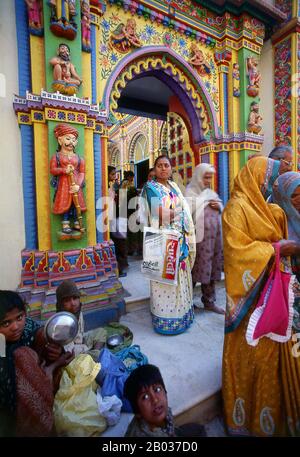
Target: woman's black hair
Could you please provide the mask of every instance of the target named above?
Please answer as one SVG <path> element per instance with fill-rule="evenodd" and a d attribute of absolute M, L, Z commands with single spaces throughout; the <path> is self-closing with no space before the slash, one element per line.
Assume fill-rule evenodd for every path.
<path fill-rule="evenodd" d="M 126 178 L 130 177 L 130 176 L 134 177 L 134 172 L 130 170 L 126 172 Z M 125 171 L 124 174 L 125 176 Z"/>
<path fill-rule="evenodd" d="M 12 291 L 8 290 L 0 290 L 0 321 L 1 321 L 5 318 L 6 314 L 16 308 L 21 311 L 27 312 L 26 311 L 26 303 L 17 292 Z"/>
<path fill-rule="evenodd" d="M 138 395 L 142 388 L 148 387 L 154 384 L 159 384 L 166 390 L 162 376 L 159 369 L 155 366 L 150 364 L 146 364 L 139 367 L 132 371 L 130 375 L 127 379 L 124 386 L 124 395 L 129 401 L 135 414 L 139 413 L 137 403 Z"/>
<path fill-rule="evenodd" d="M 152 168 L 155 168 L 157 164 L 157 162 L 161 159 L 167 159 L 172 167 L 170 159 L 167 155 L 162 154 L 164 155 L 162 155 L 158 156 L 155 161 L 154 163 L 154 167 Z"/>
<path fill-rule="evenodd" d="M 112 166 L 108 166 L 108 176 L 111 172 L 116 171 L 116 168 Z"/>

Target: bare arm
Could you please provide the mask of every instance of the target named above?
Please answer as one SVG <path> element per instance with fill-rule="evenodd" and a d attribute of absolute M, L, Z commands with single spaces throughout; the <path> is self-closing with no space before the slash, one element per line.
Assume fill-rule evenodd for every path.
<path fill-rule="evenodd" d="M 77 73 L 73 64 L 70 64 L 70 68 L 72 76 L 76 78 L 80 81 L 82 82 L 82 79 L 81 78 Z"/>
<path fill-rule="evenodd" d="M 54 58 L 50 59 L 49 63 L 54 66 L 54 65 L 59 64 L 61 64 L 60 58 L 58 57 L 52 57 Z"/>
<path fill-rule="evenodd" d="M 292 240 L 281 240 L 280 243 L 280 254 L 281 256 L 285 256 L 300 255 L 300 243 L 297 242 Z"/>

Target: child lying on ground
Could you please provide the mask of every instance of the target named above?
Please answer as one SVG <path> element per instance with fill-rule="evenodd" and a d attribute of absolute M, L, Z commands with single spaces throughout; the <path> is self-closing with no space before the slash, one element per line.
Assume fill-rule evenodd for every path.
<path fill-rule="evenodd" d="M 173 417 L 171 410 L 168 406 L 167 392 L 159 369 L 153 365 L 148 364 L 139 367 L 133 371 L 125 382 L 124 391 L 124 396 L 130 401 L 135 416 L 129 425 L 125 436 L 130 437 L 177 437 L 206 436 L 205 430 L 203 426 L 198 424 L 187 424 L 180 427 L 175 427 Z"/>

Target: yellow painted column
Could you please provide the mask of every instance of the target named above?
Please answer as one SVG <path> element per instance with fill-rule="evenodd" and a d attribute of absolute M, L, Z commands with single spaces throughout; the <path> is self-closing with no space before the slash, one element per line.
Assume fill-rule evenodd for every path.
<path fill-rule="evenodd" d="M 224 95 L 224 87 L 223 72 L 220 71 L 220 68 L 219 71 L 219 96 L 220 104 L 219 102 L 220 108 L 220 125 L 222 133 L 224 133 L 225 114 L 225 110 L 224 103 L 222 103 Z"/>
<path fill-rule="evenodd" d="M 83 97 L 86 97 L 90 99 L 92 98 L 92 85 L 91 64 L 91 55 L 90 53 L 82 52 L 82 77 L 83 81 L 82 88 Z"/>
<path fill-rule="evenodd" d="M 217 186 L 217 173 L 218 169 L 217 164 L 217 155 L 218 153 L 214 151 L 210 151 L 212 152 L 209 152 L 209 158 L 210 164 L 214 166 L 216 171 L 217 172 L 213 174 L 212 184 L 213 190 L 216 190 Z"/>
<path fill-rule="evenodd" d="M 66 0 L 58 0 L 57 2 L 56 0 L 57 16 L 59 19 L 62 15 L 62 9 L 61 2 Z"/>
<path fill-rule="evenodd" d="M 93 129 L 85 129 L 84 133 L 85 145 L 84 152 L 85 164 L 85 168 L 86 182 L 89 184 L 86 187 L 86 200 L 87 210 L 86 214 L 87 228 L 87 235 L 88 245 L 92 246 L 96 244 L 96 231 L 95 208 L 95 194 L 94 171 L 94 160 L 92 152 L 93 150 Z"/>
<path fill-rule="evenodd" d="M 43 251 L 51 249 L 50 222 L 50 214 L 51 210 L 50 205 L 49 174 L 48 142 L 47 126 L 43 123 L 35 123 L 34 126 L 35 161 L 35 170 L 36 192 L 37 214 L 38 247 L 39 251 Z"/>
<path fill-rule="evenodd" d="M 44 42 L 43 38 L 34 35 L 30 35 L 30 42 L 31 64 L 32 86 L 32 92 L 35 94 L 40 94 L 42 88 L 45 88 L 46 83 L 45 82 L 45 70 L 44 57 L 45 53 L 44 46 Z"/>
<path fill-rule="evenodd" d="M 51 210 L 50 206 L 49 173 L 48 140 L 47 127 L 45 123 L 35 122 L 32 118 L 33 124 L 35 156 L 35 169 L 36 191 L 37 222 L 38 244 L 38 249 L 42 251 L 51 249 L 50 222 L 50 214 Z M 42 37 L 30 35 L 31 68 L 32 82 L 32 92 L 38 95 L 45 86 L 44 41 Z"/>

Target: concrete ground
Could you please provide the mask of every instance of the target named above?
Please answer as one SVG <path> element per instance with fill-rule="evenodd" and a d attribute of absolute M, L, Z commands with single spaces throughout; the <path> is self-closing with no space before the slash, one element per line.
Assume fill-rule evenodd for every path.
<path fill-rule="evenodd" d="M 133 344 L 139 345 L 143 353 L 147 355 L 149 362 L 156 365 L 160 368 L 168 393 L 169 406 L 171 407 L 178 425 L 187 422 L 196 421 L 206 424 L 206 429 L 208 436 L 226 436 L 222 422 L 220 402 L 222 353 L 224 334 L 224 316 L 197 308 L 195 312 L 195 321 L 189 330 L 182 334 L 174 336 L 159 335 L 153 331 L 149 307 L 149 282 L 140 271 L 140 261 L 131 259 L 127 277 L 121 279 L 124 288 L 127 292 L 125 299 L 128 312 L 120 319 L 121 323 L 128 326 L 134 334 Z M 123 436 L 132 415 L 122 415 L 122 420 L 114 427 L 105 431 L 103 436 Z M 217 286 L 217 304 L 225 309 L 225 289 L 222 281 Z M 195 305 L 201 306 L 201 293 L 200 288 L 196 286 L 194 301 Z"/>

